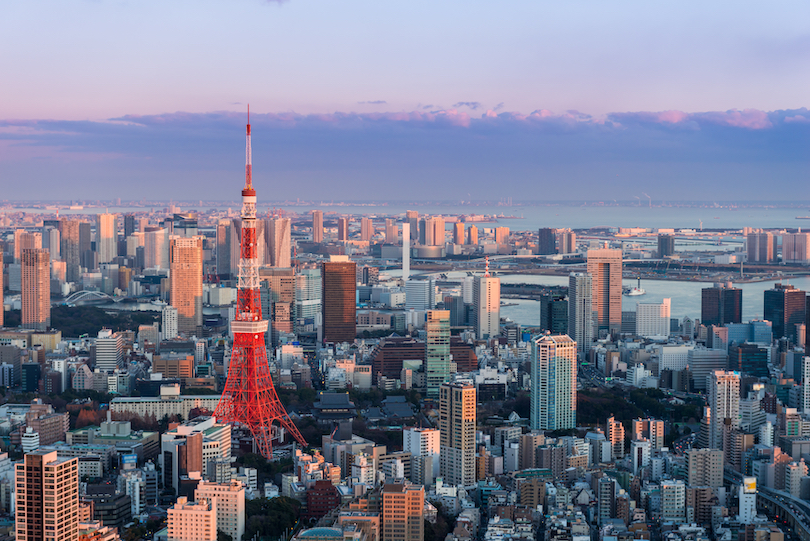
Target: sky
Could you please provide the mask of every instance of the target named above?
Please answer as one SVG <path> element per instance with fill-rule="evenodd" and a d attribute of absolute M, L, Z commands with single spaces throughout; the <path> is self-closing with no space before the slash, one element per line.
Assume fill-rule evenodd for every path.
<path fill-rule="evenodd" d="M 802 194 L 810 173 L 810 112 L 806 109 L 810 78 L 810 5 L 805 2 L 629 2 L 456 1 L 216 0 L 46 2 L 38 0 L 8 0 L 0 14 L 0 199 L 181 199 L 193 193 L 204 199 L 235 199 L 243 170 L 245 110 L 250 103 L 254 137 L 254 177 L 262 199 L 376 200 L 631 199 L 646 192 L 656 199 L 791 199 L 785 194 Z"/>

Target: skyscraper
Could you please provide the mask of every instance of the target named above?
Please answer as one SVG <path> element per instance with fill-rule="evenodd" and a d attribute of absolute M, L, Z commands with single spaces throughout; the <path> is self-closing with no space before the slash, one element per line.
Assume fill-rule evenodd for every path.
<path fill-rule="evenodd" d="M 170 304 L 178 310 L 178 331 L 189 335 L 197 333 L 202 326 L 202 296 L 203 264 L 203 237 L 186 237 L 172 236 L 170 240 Z"/>
<path fill-rule="evenodd" d="M 478 245 L 478 229 L 476 225 L 471 225 L 467 230 L 467 238 L 466 245 Z"/>
<path fill-rule="evenodd" d="M 29 232 L 22 229 L 16 229 L 14 235 L 14 255 L 15 262 L 19 263 L 21 260 L 23 250 L 28 249 L 39 249 L 43 248 L 42 241 L 42 236 L 40 232 Z"/>
<path fill-rule="evenodd" d="M 144 264 L 145 268 L 155 268 L 164 269 L 169 268 L 169 241 L 166 229 L 158 227 L 146 227 L 144 235 Z"/>
<path fill-rule="evenodd" d="M 764 319 L 773 323 L 773 339 L 777 339 L 788 336 L 793 342 L 797 342 L 797 331 L 796 326 L 805 322 L 806 296 L 804 291 L 796 289 L 794 285 L 784 284 L 775 284 L 774 288 L 764 291 Z"/>
<path fill-rule="evenodd" d="M 16 504 L 15 529 L 17 541 L 76 541 L 78 537 L 78 510 L 79 496 L 78 458 L 59 458 L 56 451 L 37 450 L 25 455 L 23 461 L 15 464 Z"/>
<path fill-rule="evenodd" d="M 746 237 L 746 244 L 749 263 L 772 263 L 775 261 L 777 252 L 777 243 L 778 237 L 766 232 L 759 233 L 749 233 Z"/>
<path fill-rule="evenodd" d="M 178 310 L 173 306 L 167 306 L 163 308 L 161 316 L 162 316 L 161 332 L 163 340 L 172 340 L 178 336 Z"/>
<path fill-rule="evenodd" d="M 445 483 L 451 485 L 473 486 L 476 482 L 475 459 L 475 436 L 477 417 L 477 408 L 476 390 L 473 384 L 455 383 L 446 383 L 441 385 L 439 395 L 439 428 L 441 433 L 440 440 L 440 470 Z"/>
<path fill-rule="evenodd" d="M 312 210 L 312 241 L 316 243 L 323 243 L 323 212 L 319 210 Z"/>
<path fill-rule="evenodd" d="M 548 255 L 557 253 L 556 238 L 556 229 L 550 228 L 541 228 L 538 232 L 538 249 L 537 253 L 540 255 Z"/>
<path fill-rule="evenodd" d="M 591 275 L 592 283 L 592 303 L 598 332 L 618 333 L 621 329 L 622 287 L 622 251 L 618 249 L 597 249 L 587 251 L 587 272 Z"/>
<path fill-rule="evenodd" d="M 322 287 L 323 341 L 328 342 L 353 342 L 356 336 L 356 263 L 349 261 L 348 256 L 332 256 L 329 262 L 322 262 Z"/>
<path fill-rule="evenodd" d="M 594 335 L 593 330 L 593 304 L 592 299 L 593 291 L 591 275 L 587 273 L 570 273 L 569 278 L 568 317 L 568 333 L 578 345 L 579 351 L 584 354 L 590 350 Z"/>
<path fill-rule="evenodd" d="M 621 421 L 617 421 L 612 415 L 606 420 L 606 440 L 610 442 L 611 446 L 611 451 L 613 460 L 617 460 L 623 458 L 625 455 L 625 430 Z"/>
<path fill-rule="evenodd" d="M 289 218 L 273 218 L 266 221 L 265 231 L 265 235 L 267 246 L 267 250 L 270 256 L 269 266 L 285 268 L 291 267 L 291 224 Z"/>
<path fill-rule="evenodd" d="M 385 219 L 385 244 L 398 244 L 398 232 L 396 224 L 393 219 Z"/>
<path fill-rule="evenodd" d="M 671 256 L 675 253 L 675 237 L 671 235 L 666 235 L 658 234 L 658 258 L 662 258 L 666 257 Z"/>
<path fill-rule="evenodd" d="M 559 430 L 576 428 L 576 409 L 577 343 L 567 335 L 540 335 L 532 339 L 531 364 L 532 362 L 531 424 L 532 430 Z"/>
<path fill-rule="evenodd" d="M 22 289 L 21 302 L 22 306 L 21 323 L 23 328 L 46 330 L 50 324 L 50 260 L 48 251 L 43 249 L 27 249 L 22 250 L 21 261 L 21 279 Z"/>
<path fill-rule="evenodd" d="M 509 227 L 495 227 L 495 240 L 496 244 L 504 245 L 508 243 L 510 232 Z"/>
<path fill-rule="evenodd" d="M 656 336 L 669 336 L 670 332 L 670 316 L 671 310 L 670 303 L 671 299 L 665 298 L 662 303 L 637 303 L 636 312 L 636 334 L 643 337 Z"/>
<path fill-rule="evenodd" d="M 569 334 L 568 323 L 568 301 L 562 294 L 546 293 L 540 297 L 540 330 L 543 332 L 548 331 L 552 334 Z"/>
<path fill-rule="evenodd" d="M 117 250 L 117 215 L 104 213 L 96 215 L 96 250 L 98 254 L 98 263 L 106 263 L 111 261 L 118 255 Z"/>
<path fill-rule="evenodd" d="M 411 239 L 414 244 L 418 241 L 419 237 L 419 218 L 418 211 L 406 210 L 406 221 L 408 221 L 410 225 L 410 231 Z"/>
<path fill-rule="evenodd" d="M 557 253 L 562 254 L 567 254 L 577 252 L 576 239 L 576 233 L 567 229 L 565 230 L 557 230 L 556 239 Z"/>
<path fill-rule="evenodd" d="M 715 283 L 712 288 L 703 288 L 701 295 L 701 323 L 706 326 L 711 325 L 724 325 L 730 323 L 741 323 L 742 315 L 742 290 L 738 288 L 734 288 L 730 282 L 728 283 Z"/>
<path fill-rule="evenodd" d="M 216 240 L 216 271 L 217 275 L 225 279 L 229 279 L 231 274 L 231 255 L 232 229 L 233 221 L 230 219 L 220 219 L 217 225 Z"/>
<path fill-rule="evenodd" d="M 271 338 L 273 346 L 277 345 L 280 332 L 289 333 L 293 330 L 292 320 L 295 300 L 296 282 L 294 268 L 260 268 L 259 277 L 261 281 L 267 281 L 269 288 L 269 305 L 262 307 L 263 315 L 271 320 Z"/>
<path fill-rule="evenodd" d="M 427 396 L 434 397 L 439 396 L 439 387 L 450 379 L 450 314 L 449 310 L 429 310 L 426 315 L 425 329 L 426 333 L 426 357 L 425 368 Z"/>
<path fill-rule="evenodd" d="M 348 241 L 348 237 L 349 225 L 348 218 L 342 217 L 338 219 L 338 241 Z"/>
<path fill-rule="evenodd" d="M 740 377 L 740 372 L 729 372 L 717 370 L 707 376 L 708 405 L 710 409 L 709 432 L 709 449 L 723 449 L 724 436 L 723 432 L 725 424 L 729 424 L 732 429 L 739 428 Z"/>
<path fill-rule="evenodd" d="M 475 323 L 476 339 L 485 340 L 498 336 L 500 332 L 500 279 L 489 275 L 488 269 L 483 276 L 475 276 L 473 287 L 473 306 Z"/>
<path fill-rule="evenodd" d="M 74 221 L 62 220 L 60 225 L 61 241 L 61 255 L 66 264 L 66 280 L 69 282 L 78 282 L 81 276 L 81 261 L 79 221 Z"/>
<path fill-rule="evenodd" d="M 453 243 L 457 245 L 464 245 L 464 222 L 456 221 L 453 226 Z"/>
<path fill-rule="evenodd" d="M 797 233 L 795 234 L 786 234 L 782 235 L 782 262 L 786 264 L 798 264 L 802 265 L 807 264 L 810 259 L 810 234 L 804 233 Z"/>
<path fill-rule="evenodd" d="M 430 217 L 425 219 L 425 239 L 424 244 L 428 246 L 445 246 L 445 222 L 444 218 L 436 216 L 437 217 Z"/>
<path fill-rule="evenodd" d="M 368 217 L 362 217 L 361 220 L 361 241 L 367 242 L 370 241 L 374 233 L 374 229 L 372 219 Z"/>
<path fill-rule="evenodd" d="M 321 268 L 306 268 L 300 270 L 295 277 L 296 288 L 295 297 L 294 320 L 294 329 L 298 334 L 308 327 L 313 330 L 320 318 L 322 301 L 321 300 L 322 291 Z"/>

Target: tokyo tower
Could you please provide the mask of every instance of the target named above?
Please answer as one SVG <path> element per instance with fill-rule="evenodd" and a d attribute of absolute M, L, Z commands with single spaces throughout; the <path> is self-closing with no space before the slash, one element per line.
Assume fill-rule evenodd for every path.
<path fill-rule="evenodd" d="M 252 164 L 251 129 L 248 109 L 248 120 L 246 132 L 246 155 L 245 186 L 242 191 L 241 234 L 241 252 L 238 268 L 238 287 L 236 315 L 231 323 L 234 340 L 230 364 L 225 388 L 214 413 L 215 418 L 223 422 L 242 424 L 250 429 L 259 452 L 268 460 L 272 459 L 272 426 L 275 421 L 303 446 L 307 443 L 287 413 L 278 396 L 273 384 L 269 368 L 265 343 L 265 334 L 268 329 L 268 321 L 262 318 L 259 283 L 256 224 L 256 192 L 252 184 Z"/>

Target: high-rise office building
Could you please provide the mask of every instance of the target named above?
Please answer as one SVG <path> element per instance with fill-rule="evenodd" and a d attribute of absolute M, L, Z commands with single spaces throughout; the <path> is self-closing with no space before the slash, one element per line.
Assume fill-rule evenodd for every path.
<path fill-rule="evenodd" d="M 348 241 L 349 223 L 347 217 L 338 218 L 338 241 Z"/>
<path fill-rule="evenodd" d="M 50 325 L 51 318 L 50 289 L 50 260 L 48 251 L 43 249 L 31 249 L 27 248 L 22 250 L 21 259 L 21 285 L 22 289 L 21 300 L 22 307 L 21 324 L 23 328 L 46 330 Z"/>
<path fill-rule="evenodd" d="M 489 275 L 488 271 L 482 276 L 475 276 L 473 286 L 473 308 L 476 338 L 480 340 L 487 340 L 500 335 L 500 279 Z"/>
<path fill-rule="evenodd" d="M 568 333 L 578 345 L 579 351 L 584 354 L 590 351 L 592 341 L 594 337 L 593 326 L 593 305 L 592 298 L 593 292 L 592 279 L 589 273 L 571 273 L 569 277 L 568 304 Z"/>
<path fill-rule="evenodd" d="M 322 279 L 322 306 L 323 328 L 323 340 L 327 342 L 353 342 L 356 336 L 356 263 L 349 261 L 348 256 L 332 256 L 330 261 L 322 263 L 321 273 Z"/>
<path fill-rule="evenodd" d="M 101 329 L 98 334 L 94 344 L 95 348 L 95 367 L 102 372 L 110 372 L 122 367 L 123 355 L 123 339 L 121 335 L 109 329 Z"/>
<path fill-rule="evenodd" d="M 368 217 L 362 217 L 361 220 L 361 241 L 368 242 L 370 241 L 374 234 L 374 230 L 373 223 L 372 219 Z"/>
<path fill-rule="evenodd" d="M 424 523 L 423 510 L 425 503 L 424 486 L 405 483 L 385 484 L 381 490 L 382 502 L 381 541 L 424 541 Z"/>
<path fill-rule="evenodd" d="M 445 246 L 445 235 L 446 231 L 444 218 L 436 216 L 437 217 L 430 217 L 425 220 L 425 240 L 424 244 L 430 246 Z"/>
<path fill-rule="evenodd" d="M 509 240 L 510 231 L 508 227 L 502 227 L 495 227 L 495 242 L 500 245 L 504 245 L 508 244 Z"/>
<path fill-rule="evenodd" d="M 715 283 L 712 288 L 703 288 L 701 295 L 701 323 L 706 326 L 713 325 L 724 325 L 730 323 L 741 323 L 742 315 L 742 290 L 738 288 L 734 288 L 731 282 L 727 283 Z"/>
<path fill-rule="evenodd" d="M 538 232 L 538 248 L 537 253 L 540 255 L 549 255 L 557 253 L 556 238 L 556 229 L 552 228 L 540 228 Z"/>
<path fill-rule="evenodd" d="M 289 218 L 273 218 L 265 221 L 265 237 L 270 261 L 269 262 L 270 266 L 275 267 L 286 268 L 291 267 L 291 223 Z"/>
<path fill-rule="evenodd" d="M 323 212 L 319 210 L 312 210 L 312 241 L 316 243 L 323 243 Z"/>
<path fill-rule="evenodd" d="M 176 236 L 172 236 L 170 240 L 170 304 L 177 309 L 178 319 L 178 332 L 188 334 L 198 334 L 202 326 L 203 239 L 199 236 L 189 238 Z"/>
<path fill-rule="evenodd" d="M 79 221 L 74 221 L 62 220 L 60 225 L 61 243 L 61 255 L 66 264 L 66 280 L 69 282 L 76 282 L 80 280 L 81 276 L 81 259 L 79 229 Z"/>
<path fill-rule="evenodd" d="M 416 243 L 419 239 L 419 218 L 418 211 L 406 210 L 406 220 L 410 225 L 410 236 L 412 243 Z"/>
<path fill-rule="evenodd" d="M 123 215 L 124 229 L 124 238 L 131 236 L 134 232 L 139 231 L 140 222 L 132 213 Z"/>
<path fill-rule="evenodd" d="M 471 384 L 457 383 L 446 383 L 441 385 L 439 397 L 440 461 L 440 470 L 445 483 L 451 485 L 472 486 L 476 482 L 475 459 L 475 437 L 477 418 L 477 402 L 475 386 Z"/>
<path fill-rule="evenodd" d="M 262 282 L 267 281 L 269 295 L 267 304 L 262 306 L 263 317 L 271 321 L 271 341 L 274 346 L 278 344 L 279 332 L 290 333 L 293 329 L 293 316 L 296 288 L 296 280 L 293 268 L 261 268 L 259 272 L 259 278 Z"/>
<path fill-rule="evenodd" d="M 478 245 L 478 229 L 476 225 L 471 225 L 467 228 L 466 243 L 468 245 Z"/>
<path fill-rule="evenodd" d="M 748 263 L 772 263 L 776 260 L 778 236 L 774 236 L 772 233 L 762 232 L 760 233 L 749 233 L 746 237 L 746 245 L 748 257 Z"/>
<path fill-rule="evenodd" d="M 84 221 L 79 221 L 79 248 L 81 260 L 81 266 L 90 269 L 94 269 L 97 267 L 96 254 L 92 249 L 91 230 L 91 223 Z"/>
<path fill-rule="evenodd" d="M 662 303 L 637 303 L 636 312 L 636 334 L 643 337 L 657 336 L 668 337 L 670 333 L 670 298 L 665 298 Z"/>
<path fill-rule="evenodd" d="M 541 332 L 549 331 L 552 334 L 569 334 L 568 323 L 568 300 L 564 295 L 553 293 L 544 293 L 540 299 L 540 328 Z"/>
<path fill-rule="evenodd" d="M 159 227 L 146 227 L 144 235 L 144 264 L 145 268 L 151 268 L 164 269 L 169 268 L 169 239 L 166 229 Z"/>
<path fill-rule="evenodd" d="M 675 238 L 673 235 L 669 235 L 659 234 L 657 238 L 658 242 L 658 249 L 657 254 L 658 258 L 664 258 L 675 254 Z"/>
<path fill-rule="evenodd" d="M 4 266 L 1 260 L 0 263 L 0 307 L 4 306 Z M 4 309 L 0 309 L 0 328 L 4 327 Z"/>
<path fill-rule="evenodd" d="M 117 248 L 117 214 L 112 214 L 103 213 L 96 216 L 96 250 L 98 254 L 98 263 L 107 263 L 111 261 L 118 255 Z"/>
<path fill-rule="evenodd" d="M 764 292 L 764 319 L 773 323 L 773 339 L 777 339 L 788 336 L 793 342 L 797 342 L 797 325 L 805 323 L 806 295 L 804 291 L 797 289 L 793 285 L 785 284 L 776 284 L 773 288 Z"/>
<path fill-rule="evenodd" d="M 220 219 L 217 224 L 216 241 L 216 271 L 217 275 L 228 280 L 231 274 L 231 249 L 233 226 L 233 221 L 230 219 Z"/>
<path fill-rule="evenodd" d="M 531 426 L 533 430 L 562 430 L 576 427 L 577 343 L 566 335 L 541 335 L 532 339 L 531 345 L 532 381 L 531 406 Z"/>
<path fill-rule="evenodd" d="M 36 450 L 25 455 L 22 462 L 18 462 L 15 467 L 16 500 L 15 511 L 15 527 L 16 539 L 20 541 L 78 541 L 78 527 L 79 479 L 77 458 L 59 458 L 56 451 Z"/>
<path fill-rule="evenodd" d="M 432 397 L 439 396 L 439 387 L 450 379 L 450 363 L 451 359 L 450 348 L 450 310 L 429 310 L 426 315 L 425 329 L 426 333 L 426 354 L 425 369 L 427 396 Z"/>
<path fill-rule="evenodd" d="M 453 243 L 457 245 L 464 245 L 464 222 L 456 221 L 453 226 Z"/>
<path fill-rule="evenodd" d="M 740 372 L 729 372 L 717 370 L 711 373 L 707 378 L 708 404 L 710 411 L 708 447 L 712 449 L 723 449 L 724 433 L 724 426 L 729 425 L 731 429 L 739 428 Z"/>
<path fill-rule="evenodd" d="M 622 284 L 622 251 L 618 249 L 596 249 L 587 251 L 587 272 L 591 275 L 592 283 L 592 303 L 596 321 L 597 329 L 600 333 L 605 332 L 609 333 L 620 332 L 621 328 Z"/>
<path fill-rule="evenodd" d="M 312 330 L 318 325 L 321 314 L 321 302 L 322 291 L 321 268 L 306 268 L 300 270 L 295 277 L 296 290 L 295 294 L 294 321 L 294 329 L 298 334 L 308 328 Z"/>

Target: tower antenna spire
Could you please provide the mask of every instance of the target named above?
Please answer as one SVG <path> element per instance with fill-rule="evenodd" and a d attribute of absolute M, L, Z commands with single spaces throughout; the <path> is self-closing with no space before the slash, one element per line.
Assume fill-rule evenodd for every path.
<path fill-rule="evenodd" d="M 252 155 L 251 132 L 251 127 L 249 117 L 249 103 L 248 106 L 246 131 L 246 155 L 245 178 L 245 190 L 252 190 Z"/>

